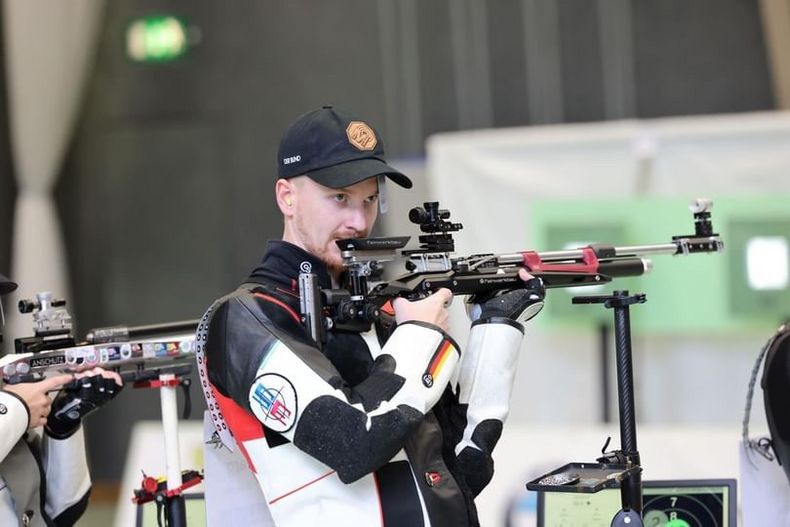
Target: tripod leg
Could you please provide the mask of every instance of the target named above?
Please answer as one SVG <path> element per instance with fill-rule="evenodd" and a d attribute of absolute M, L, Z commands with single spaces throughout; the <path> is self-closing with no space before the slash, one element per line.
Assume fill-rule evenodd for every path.
<path fill-rule="evenodd" d="M 166 523 L 167 527 L 183 527 L 187 526 L 186 519 L 185 500 L 182 494 L 168 498 L 166 506 Z"/>

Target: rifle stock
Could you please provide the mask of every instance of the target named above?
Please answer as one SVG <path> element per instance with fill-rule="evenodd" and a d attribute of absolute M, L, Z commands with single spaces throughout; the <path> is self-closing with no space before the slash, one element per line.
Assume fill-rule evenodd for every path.
<path fill-rule="evenodd" d="M 149 377 L 156 372 L 190 366 L 194 363 L 195 331 L 198 320 L 133 327 L 118 326 L 91 330 L 87 336 L 87 341 L 71 346 L 58 346 L 64 335 L 50 342 L 40 335 L 34 336 L 45 349 L 40 351 L 17 353 L 3 357 L 0 361 L 0 379 L 3 384 L 14 384 L 22 382 L 32 382 L 62 373 L 78 372 L 97 367 L 116 371 L 127 381 L 136 381 Z"/>
<path fill-rule="evenodd" d="M 153 341 L 116 342 L 97 344 L 90 344 L 33 353 L 8 355 L 2 363 L 2 380 L 4 384 L 15 384 L 21 382 L 31 382 L 62 373 L 78 372 L 98 367 L 119 372 L 125 380 L 136 380 L 142 372 L 186 365 L 194 362 L 194 336 Z"/>

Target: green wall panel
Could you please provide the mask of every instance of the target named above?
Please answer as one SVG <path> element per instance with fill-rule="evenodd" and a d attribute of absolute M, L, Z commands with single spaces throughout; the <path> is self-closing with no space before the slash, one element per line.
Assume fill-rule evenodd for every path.
<path fill-rule="evenodd" d="M 640 278 L 616 279 L 603 290 L 578 290 L 578 294 L 601 294 L 623 289 L 647 293 L 647 303 L 631 308 L 632 329 L 635 334 L 715 334 L 743 332 L 764 332 L 790 317 L 790 290 L 754 291 L 747 285 L 745 270 L 745 245 L 750 236 L 786 236 L 790 244 L 790 196 L 768 196 L 726 197 L 715 198 L 712 213 L 713 230 L 721 234 L 725 247 L 724 253 L 683 256 L 650 256 L 654 266 L 651 273 Z M 535 249 L 539 251 L 560 250 L 570 241 L 610 243 L 616 246 L 666 244 L 674 236 L 694 233 L 693 217 L 687 206 L 688 199 L 630 199 L 615 200 L 540 200 L 533 203 L 529 220 Z M 538 317 L 540 326 L 550 330 L 585 329 L 613 320 L 611 311 L 599 305 L 571 305 L 568 290 L 556 289 L 548 293 L 546 313 Z M 609 233 L 614 239 L 596 239 Z"/>

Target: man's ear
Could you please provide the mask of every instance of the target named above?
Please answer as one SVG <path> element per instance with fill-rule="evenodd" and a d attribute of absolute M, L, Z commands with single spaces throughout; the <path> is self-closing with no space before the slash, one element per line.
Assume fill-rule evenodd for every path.
<path fill-rule="evenodd" d="M 293 215 L 294 211 L 295 197 L 295 187 L 292 181 L 284 179 L 278 179 L 275 188 L 275 193 L 278 206 L 285 217 L 289 217 Z"/>

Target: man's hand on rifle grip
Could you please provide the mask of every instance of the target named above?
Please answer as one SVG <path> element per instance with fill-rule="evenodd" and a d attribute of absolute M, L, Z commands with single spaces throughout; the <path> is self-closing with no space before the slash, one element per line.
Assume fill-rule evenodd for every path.
<path fill-rule="evenodd" d="M 10 384 L 3 387 L 4 391 L 13 393 L 23 400 L 28 409 L 29 415 L 29 430 L 44 425 L 51 410 L 52 400 L 47 392 L 58 390 L 64 385 L 72 380 L 73 376 L 68 374 L 54 376 L 37 382 L 25 382 L 17 384 Z"/>
<path fill-rule="evenodd" d="M 467 299 L 467 311 L 471 320 L 485 319 L 499 317 L 508 318 L 523 323 L 537 315 L 544 306 L 545 289 L 540 278 L 533 277 L 525 268 L 521 268 L 518 275 L 524 282 L 524 288 L 497 293 L 486 298 L 479 298 L 473 295 Z"/>
<path fill-rule="evenodd" d="M 396 298 L 392 304 L 395 312 L 396 322 L 399 324 L 409 321 L 416 321 L 428 323 L 439 327 L 446 332 L 449 330 L 449 319 L 447 307 L 451 304 L 453 296 L 451 291 L 446 288 L 441 288 L 431 295 L 423 299 L 415 301 L 409 301 L 403 298 Z"/>
<path fill-rule="evenodd" d="M 63 388 L 52 403 L 52 410 L 46 424 L 45 429 L 50 436 L 59 439 L 65 439 L 76 431 L 83 417 L 89 415 L 115 397 L 123 389 L 123 382 L 118 373 L 98 368 L 76 374 L 73 381 Z"/>

